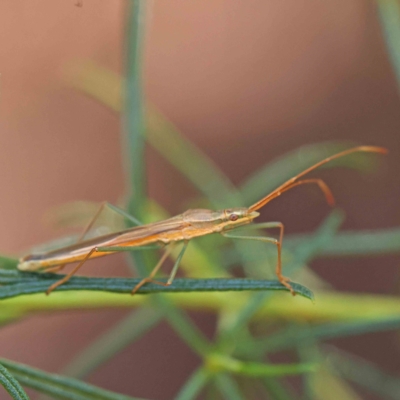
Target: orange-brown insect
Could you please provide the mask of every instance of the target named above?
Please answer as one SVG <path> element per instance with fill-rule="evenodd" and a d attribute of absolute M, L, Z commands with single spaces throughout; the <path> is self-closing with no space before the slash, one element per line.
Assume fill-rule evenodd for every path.
<path fill-rule="evenodd" d="M 235 228 L 252 223 L 254 219 L 260 215 L 257 211 L 275 198 L 294 187 L 305 184 L 318 184 L 330 206 L 334 204 L 334 198 L 329 188 L 323 180 L 314 178 L 310 179 L 298 180 L 303 176 L 322 165 L 340 157 L 356 152 L 372 152 L 385 154 L 387 150 L 381 147 L 369 146 L 361 146 L 346 150 L 331 156 L 315 164 L 287 181 L 263 198 L 248 208 L 234 208 L 216 211 L 204 209 L 193 209 L 171 218 L 154 223 L 139 226 L 119 232 L 102 236 L 53 251 L 41 254 L 28 255 L 19 260 L 18 269 L 25 271 L 32 271 L 53 272 L 62 269 L 66 264 L 78 262 L 77 266 L 68 274 L 48 288 L 47 295 L 60 285 L 68 281 L 83 265 L 88 259 L 108 255 L 116 252 L 131 250 L 150 245 L 168 246 L 163 255 L 149 276 L 141 280 L 132 290 L 132 294 L 136 293 L 138 289 L 146 283 L 151 282 L 167 286 L 172 283 L 177 271 L 181 259 L 191 239 L 213 233 L 218 233 L 232 238 L 256 240 L 272 243 L 277 246 L 278 256 L 276 270 L 276 274 L 280 282 L 294 294 L 288 278 L 282 276 L 281 251 L 284 228 L 283 224 L 278 222 L 254 224 L 249 227 L 262 228 L 279 228 L 279 240 L 267 237 L 235 235 L 230 232 Z M 167 282 L 160 282 L 153 279 L 172 249 L 177 242 L 183 242 L 183 247 L 173 267 Z M 135 219 L 116 207 L 109 205 L 115 210 L 140 225 Z M 101 208 L 96 214 L 82 236 L 89 230 L 100 213 Z"/>

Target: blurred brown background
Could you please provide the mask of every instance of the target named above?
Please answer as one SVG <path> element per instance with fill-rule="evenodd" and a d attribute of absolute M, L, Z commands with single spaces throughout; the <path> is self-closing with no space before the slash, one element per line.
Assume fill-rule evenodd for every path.
<path fill-rule="evenodd" d="M 400 225 L 399 191 L 400 105 L 396 83 L 387 55 L 374 1 L 340 0 L 326 2 L 283 0 L 209 1 L 164 0 L 148 2 L 145 77 L 146 97 L 163 111 L 189 138 L 206 152 L 237 183 L 268 161 L 302 145 L 327 140 L 350 140 L 389 147 L 390 153 L 377 172 L 371 175 L 339 171 L 325 175 L 347 217 L 344 228 L 365 229 Z M 0 130 L 0 251 L 9 254 L 19 254 L 32 246 L 62 234 L 43 224 L 43 215 L 50 207 L 73 200 L 116 201 L 124 191 L 120 151 L 120 122 L 115 114 L 67 86 L 63 73 L 68 63 L 77 59 L 91 59 L 115 71 L 121 71 L 125 1 L 83 0 L 83 8 L 76 7 L 73 0 L 2 0 L 0 4 L 0 71 L 1 75 Z M 98 311 L 35 316 L 0 330 L 0 355 L 51 371 L 59 371 L 94 335 L 121 317 L 123 312 Z M 91 381 L 109 389 L 155 399 L 170 399 L 197 361 L 166 326 L 162 326 L 92 376 Z M 383 257 L 364 260 L 326 260 L 315 263 L 315 269 L 339 289 L 380 293 L 397 293 L 397 257 Z M 286 195 L 263 211 L 266 218 L 284 221 L 288 232 L 300 232 L 315 228 L 329 211 L 319 195 L 305 189 Z M 193 188 L 151 150 L 148 154 L 148 182 L 151 193 L 171 212 L 181 212 L 187 199 L 195 194 Z M 343 340 L 342 345 L 390 370 L 400 372 L 400 363 L 391 354 L 398 343 L 391 333 Z M 207 331 L 212 334 L 212 318 L 206 315 L 196 315 Z M 107 262 L 99 263 L 100 274 L 106 271 Z"/>

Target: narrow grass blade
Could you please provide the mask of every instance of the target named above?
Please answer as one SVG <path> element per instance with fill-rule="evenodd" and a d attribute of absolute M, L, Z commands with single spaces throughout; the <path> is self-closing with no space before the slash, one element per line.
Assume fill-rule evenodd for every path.
<path fill-rule="evenodd" d="M 363 359 L 354 356 L 333 347 L 328 347 L 329 351 L 325 354 L 328 358 L 328 365 L 333 373 L 337 374 L 341 377 L 349 380 L 387 399 L 398 400 L 400 391 L 400 379 L 389 375 L 381 370 L 373 364 Z"/>
<path fill-rule="evenodd" d="M 288 291 L 288 289 L 279 282 L 266 280 L 217 278 L 213 279 L 200 279 L 175 279 L 172 285 L 166 287 L 151 283 L 149 283 L 140 288 L 137 294 L 161 293 L 196 292 L 211 291 L 241 291 L 245 290 L 260 291 L 270 290 L 275 291 Z M 67 282 L 56 289 L 55 291 L 77 290 L 100 290 L 121 293 L 130 293 L 135 286 L 142 279 L 84 277 L 74 276 Z M 4 299 L 22 294 L 30 294 L 43 292 L 53 283 L 59 280 L 64 275 L 47 274 L 20 273 L 16 272 L 21 276 L 21 283 L 15 283 L 0 287 L 0 299 Z M 313 300 L 313 295 L 311 291 L 303 286 L 293 282 L 292 285 L 295 292 L 302 296 Z M 24 284 L 24 276 L 26 274 L 28 279 Z"/>
<path fill-rule="evenodd" d="M 171 301 L 165 297 L 157 296 L 155 303 L 159 308 L 170 325 L 185 343 L 201 357 L 208 351 L 210 346 L 209 342 L 205 336 L 194 324 L 189 318 L 187 314 L 171 303 Z"/>
<path fill-rule="evenodd" d="M 29 400 L 29 398 L 19 383 L 9 372 L 1 363 L 0 366 L 0 383 L 9 394 L 14 400 Z"/>
<path fill-rule="evenodd" d="M 310 398 L 314 400 L 364 400 L 356 392 L 351 385 L 344 380 L 334 375 L 328 370 L 325 368 L 321 368 L 309 377 L 309 382 L 310 390 L 306 397 L 308 399 Z"/>
<path fill-rule="evenodd" d="M 100 366 L 105 363 L 129 345 L 138 339 L 160 321 L 162 317 L 161 313 L 152 309 L 147 308 L 143 308 L 134 312 L 99 337 L 95 339 L 62 371 L 65 375 L 77 378 L 84 378 Z"/>
<path fill-rule="evenodd" d="M 0 268 L 3 269 L 15 270 L 17 266 L 18 262 L 18 260 L 10 257 L 0 255 Z"/>
<path fill-rule="evenodd" d="M 216 385 L 220 392 L 226 400 L 245 400 L 246 397 L 242 394 L 235 380 L 231 376 L 226 373 L 219 373 L 214 377 L 214 381 Z"/>
<path fill-rule="evenodd" d="M 400 251 L 400 228 L 390 228 L 390 229 L 370 231 L 353 231 L 341 232 L 336 235 L 320 249 L 319 256 L 364 256 L 399 253 Z M 305 234 L 300 235 L 288 235 L 285 239 L 285 246 L 291 249 L 295 247 L 300 246 L 309 241 L 311 235 Z"/>
<path fill-rule="evenodd" d="M 175 398 L 175 400 L 195 400 L 200 393 L 203 389 L 209 380 L 210 376 L 204 368 L 199 368 L 191 375 L 179 392 Z"/>
<path fill-rule="evenodd" d="M 289 264 L 286 268 L 287 273 L 291 274 L 298 269 L 305 265 L 319 254 L 328 244 L 336 234 L 344 220 L 344 214 L 339 210 L 334 210 L 323 222 L 317 230 L 312 236 L 311 240 L 308 241 L 299 246 L 297 246 L 293 253 L 293 262 Z"/>
<path fill-rule="evenodd" d="M 291 326 L 287 329 L 279 332 L 266 338 L 260 339 L 254 339 L 251 343 L 247 343 L 243 348 L 244 351 L 258 354 L 265 351 L 272 352 L 276 352 L 299 346 L 306 344 L 312 341 L 330 340 L 331 339 L 359 335 L 367 333 L 396 330 L 400 328 L 400 317 L 387 319 L 368 321 L 355 321 L 330 323 L 307 327 L 297 326 Z"/>
<path fill-rule="evenodd" d="M 268 377 L 264 377 L 261 381 L 264 386 L 266 390 L 274 400 L 292 400 L 296 397 L 292 390 L 288 390 L 290 389 L 287 383 L 285 384 L 281 383 L 280 380 Z"/>
<path fill-rule="evenodd" d="M 23 385 L 52 396 L 56 399 L 75 400 L 138 400 L 140 399 L 108 391 L 100 388 L 77 380 L 59 375 L 47 373 L 37 369 L 22 364 L 9 361 L 1 358 L 0 361 Z"/>
<path fill-rule="evenodd" d="M 400 3 L 396 0 L 378 0 L 377 3 L 379 14 L 386 44 L 392 63 L 398 86 L 400 88 L 400 16 Z"/>

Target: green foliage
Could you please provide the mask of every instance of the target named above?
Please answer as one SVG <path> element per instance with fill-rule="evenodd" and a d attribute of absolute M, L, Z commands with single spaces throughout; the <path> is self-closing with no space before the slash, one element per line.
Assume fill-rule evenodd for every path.
<path fill-rule="evenodd" d="M 14 400 L 29 400 L 29 399 L 25 392 L 22 388 L 19 383 L 9 372 L 1 363 L 0 366 L 0 383 L 10 395 Z"/>
<path fill-rule="evenodd" d="M 78 380 L 44 372 L 40 370 L 29 367 L 25 365 L 9 361 L 1 358 L 0 361 L 16 378 L 23 385 L 37 390 L 52 396 L 52 398 L 70 400 L 138 400 L 140 399 L 108 391 L 82 382 Z M 19 397 L 21 399 L 26 399 L 27 395 Z M 21 388 L 19 393 L 24 394 Z"/>
<path fill-rule="evenodd" d="M 44 291 L 61 276 L 52 274 L 24 273 L 16 270 L 17 260 L 4 256 L 0 257 L 0 295 L 1 303 L 0 324 L 6 324 L 40 311 L 59 311 L 77 308 L 128 307 L 136 310 L 95 340 L 65 368 L 64 375 L 55 375 L 6 360 L 0 360 L 0 382 L 14 399 L 28 399 L 20 384 L 59 399 L 130 399 L 134 398 L 104 390 L 67 376 L 81 378 L 85 377 L 144 335 L 164 319 L 201 360 L 201 365 L 192 374 L 176 395 L 177 400 L 196 399 L 201 394 L 207 398 L 245 399 L 260 398 L 287 400 L 301 397 L 291 386 L 286 375 L 300 375 L 303 379 L 302 398 L 320 399 L 321 388 L 329 388 L 331 398 L 357 399 L 356 394 L 345 382 L 352 381 L 388 399 L 395 399 L 400 389 L 400 379 L 386 375 L 376 367 L 325 345 L 325 340 L 374 332 L 396 330 L 400 327 L 400 300 L 391 296 L 351 295 L 323 290 L 324 282 L 307 280 L 310 275 L 308 265 L 318 257 L 327 257 L 362 256 L 377 254 L 400 253 L 400 228 L 378 231 L 338 231 L 344 219 L 344 213 L 335 209 L 314 233 L 285 236 L 283 258 L 285 274 L 291 277 L 299 272 L 301 281 L 316 288 L 316 305 L 301 298 L 313 299 L 313 293 L 303 285 L 293 283 L 293 287 L 300 296 L 290 297 L 285 287 L 275 280 L 268 280 L 267 259 L 274 265 L 276 248 L 257 244 L 253 247 L 224 239 L 215 238 L 191 244 L 181 264 L 187 278 L 176 279 L 170 288 L 146 283 L 135 296 L 127 295 L 140 280 L 121 278 L 92 278 L 75 276 L 46 298 Z M 192 183 L 201 196 L 200 201 L 214 208 L 249 205 L 298 172 L 329 155 L 348 147 L 347 143 L 328 142 L 306 146 L 267 164 L 254 173 L 237 189 L 211 159 L 192 144 L 159 111 L 143 102 L 142 81 L 143 23 L 144 1 L 132 0 L 128 9 L 126 28 L 126 81 L 99 66 L 85 63 L 70 84 L 118 112 L 123 108 L 123 157 L 126 177 L 127 211 L 144 221 L 169 217 L 167 213 L 146 195 L 145 145 L 151 146 Z M 378 3 L 388 43 L 396 67 L 399 38 L 398 6 L 394 1 L 383 0 Z M 207 310 L 214 313 L 217 321 L 217 332 L 211 340 L 188 317 L 187 310 Z M 330 167 L 343 166 L 363 171 L 376 168 L 378 157 L 368 154 L 356 155 L 325 166 Z M 127 258 L 129 265 L 141 275 L 146 275 L 156 261 L 154 252 L 130 252 Z M 275 353 L 294 349 L 299 356 L 291 363 L 279 363 L 270 361 Z M 236 279 L 226 267 L 242 264 L 245 273 L 258 279 Z M 118 84 L 121 88 L 120 96 L 113 97 L 112 92 Z"/>

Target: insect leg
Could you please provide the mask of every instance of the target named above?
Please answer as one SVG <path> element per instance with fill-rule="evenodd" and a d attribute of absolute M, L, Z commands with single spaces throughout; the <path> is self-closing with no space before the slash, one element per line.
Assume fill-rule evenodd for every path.
<path fill-rule="evenodd" d="M 183 246 L 176 260 L 169 277 L 167 283 L 167 285 L 171 285 L 174 279 L 176 274 L 181 260 L 187 248 L 189 242 L 187 241 L 186 241 Z"/>
<path fill-rule="evenodd" d="M 83 232 L 79 238 L 77 242 L 81 242 L 93 226 L 95 222 L 98 218 L 105 207 L 109 207 L 112 210 L 126 218 L 130 221 L 134 223 L 133 224 L 138 226 L 143 224 L 141 222 L 134 217 L 129 214 L 125 211 L 118 207 L 107 202 L 102 202 L 99 208 L 93 217 L 85 228 Z"/>
<path fill-rule="evenodd" d="M 153 278 L 161 267 L 164 262 L 170 254 L 173 248 L 173 245 L 170 245 L 166 250 L 162 256 L 159 261 L 153 269 L 149 276 L 147 278 L 143 278 L 133 289 L 131 293 L 132 293 L 132 295 L 136 293 L 145 283 L 154 281 L 153 280 Z"/>
<path fill-rule="evenodd" d="M 163 286 L 167 286 L 171 285 L 174 279 L 178 269 L 181 260 L 185 252 L 189 242 L 185 242 L 175 262 L 171 272 L 167 281 L 168 282 L 162 282 L 154 280 L 153 279 L 156 274 L 166 259 L 170 254 L 174 245 L 170 245 L 161 258 L 148 277 L 143 279 L 136 285 L 132 291 L 132 295 L 136 293 L 145 283 L 153 283 L 158 284 Z"/>
<path fill-rule="evenodd" d="M 243 239 L 260 241 L 262 242 L 275 244 L 277 247 L 277 257 L 278 255 L 276 270 L 276 274 L 280 283 L 290 290 L 291 294 L 296 295 L 292 287 L 289 282 L 289 278 L 282 275 L 282 270 L 281 253 L 282 243 L 284 231 L 284 225 L 280 222 L 266 222 L 268 223 L 253 224 L 245 228 L 248 229 L 255 229 L 278 228 L 280 231 L 279 236 L 279 240 L 273 238 L 261 236 L 247 235 L 238 235 L 227 232 L 223 232 L 222 234 L 227 237 L 235 239 Z"/>
<path fill-rule="evenodd" d="M 99 208 L 82 233 L 78 239 L 77 243 L 81 242 L 93 226 L 96 221 L 105 207 L 109 207 L 112 210 L 126 218 L 138 226 L 143 224 L 133 216 L 132 216 L 120 208 L 107 202 L 102 202 Z M 65 264 L 42 270 L 44 272 L 57 272 L 64 268 Z M 105 251 L 100 249 L 97 251 Z M 48 294 L 53 290 L 52 288 Z"/>
<path fill-rule="evenodd" d="M 64 277 L 52 285 L 47 289 L 46 294 L 50 294 L 56 288 L 69 280 L 83 265 L 90 257 L 94 252 L 109 252 L 132 251 L 137 250 L 156 249 L 161 247 L 159 246 L 125 246 L 121 247 L 115 246 L 111 246 L 107 247 L 96 247 L 90 250 L 83 260 L 79 262 L 79 264 L 75 267 Z M 47 268 L 42 272 L 56 272 L 60 270 L 65 267 L 66 264 Z"/>
<path fill-rule="evenodd" d="M 64 277 L 53 284 L 47 289 L 46 294 L 48 295 L 54 290 L 61 285 L 68 281 L 83 265 L 90 257 L 94 252 L 98 251 L 98 248 L 94 247 L 96 248 L 91 249 L 81 262 L 79 262 L 77 266 L 76 266 L 66 275 Z"/>

